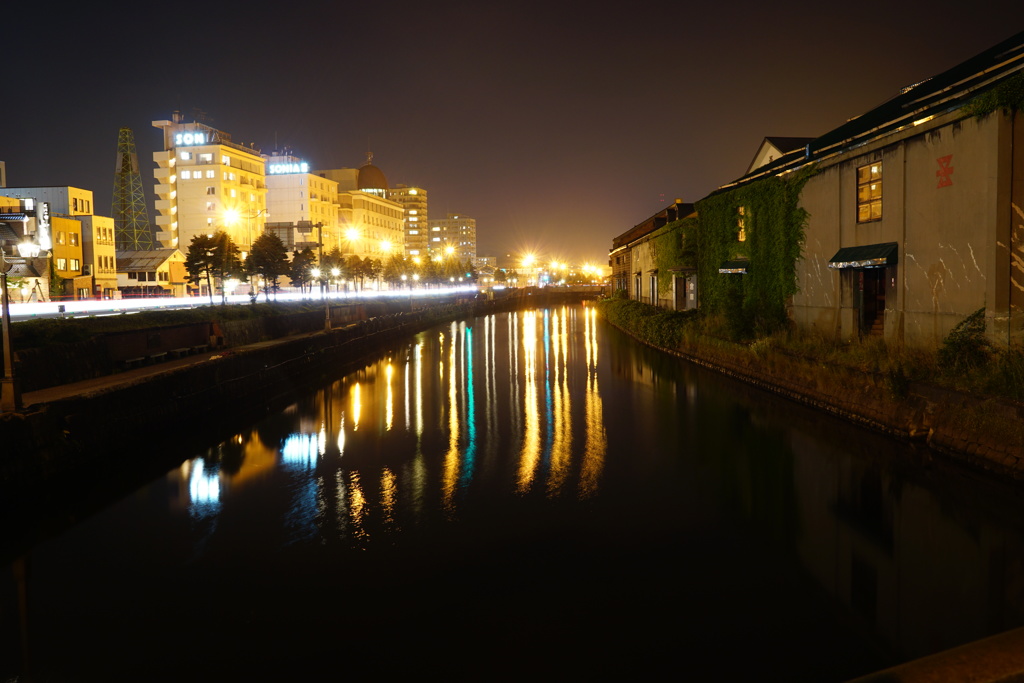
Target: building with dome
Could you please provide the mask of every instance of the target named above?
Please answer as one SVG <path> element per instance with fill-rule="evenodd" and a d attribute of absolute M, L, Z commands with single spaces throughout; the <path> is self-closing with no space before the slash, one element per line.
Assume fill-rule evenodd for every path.
<path fill-rule="evenodd" d="M 345 255 L 355 254 L 361 258 L 387 259 L 391 254 L 403 255 L 405 250 L 404 210 L 401 204 L 388 198 L 388 184 L 385 174 L 376 166 L 372 164 L 372 154 L 369 154 L 366 163 L 358 169 L 346 168 L 314 171 L 316 175 L 338 183 L 338 239 L 336 244 L 324 244 L 325 252 L 337 246 Z"/>

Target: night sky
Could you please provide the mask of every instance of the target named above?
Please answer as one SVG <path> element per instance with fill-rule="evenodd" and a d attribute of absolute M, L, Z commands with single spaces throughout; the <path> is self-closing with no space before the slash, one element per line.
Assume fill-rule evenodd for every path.
<path fill-rule="evenodd" d="M 6 161 L 9 186 L 72 185 L 94 190 L 98 212 L 109 216 L 118 128 L 133 127 L 146 191 L 152 191 L 152 154 L 163 142 L 151 121 L 202 110 L 209 124 L 267 152 L 286 145 L 317 168 L 359 167 L 369 151 L 392 185 L 403 183 L 428 189 L 431 218 L 459 212 L 477 219 L 479 255 L 532 251 L 563 259 L 605 263 L 612 239 L 678 197 L 691 202 L 744 173 L 764 136 L 818 136 L 898 93 L 899 88 L 937 74 L 1024 29 L 1024 2 L 821 3 L 713 3 L 697 8 L 678 2 L 624 2 L 609 10 L 578 2 L 414 3 L 401 1 L 356 3 L 127 4 L 119 10 L 81 2 L 71 10 L 4 6 L 4 103 L 0 115 L 0 160 Z"/>

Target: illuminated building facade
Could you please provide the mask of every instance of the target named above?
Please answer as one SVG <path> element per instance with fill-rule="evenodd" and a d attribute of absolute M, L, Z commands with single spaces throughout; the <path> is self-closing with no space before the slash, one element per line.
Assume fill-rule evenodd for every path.
<path fill-rule="evenodd" d="M 90 269 L 86 274 L 92 276 L 92 294 L 99 298 L 114 298 L 118 290 L 115 222 L 112 217 L 96 216 L 89 215 L 76 218 L 82 225 L 82 250 L 84 267 Z"/>
<path fill-rule="evenodd" d="M 6 274 L 12 288 L 11 295 L 14 301 L 49 301 L 50 273 L 50 251 L 53 247 L 52 243 L 51 222 L 48 203 L 36 201 L 33 197 L 15 196 L 0 196 L 0 245 L 3 249 L 10 269 Z M 33 245 L 38 248 L 38 253 L 29 252 L 23 255 L 20 245 Z M 19 190 L 3 190 L 13 195 Z"/>
<path fill-rule="evenodd" d="M 117 291 L 114 218 L 94 215 L 93 191 L 69 186 L 47 187 L 8 188 L 4 192 L 10 196 L 33 199 L 48 206 L 52 223 L 50 235 L 55 274 L 64 281 L 61 296 L 78 299 L 112 297 Z"/>
<path fill-rule="evenodd" d="M 402 205 L 404 212 L 405 244 L 405 255 L 411 257 L 426 257 L 429 251 L 428 196 L 426 189 L 399 184 L 388 192 L 388 197 Z"/>
<path fill-rule="evenodd" d="M 404 222 L 404 210 L 401 204 L 388 198 L 388 184 L 383 172 L 369 162 L 358 169 L 340 169 L 315 171 L 317 175 L 338 182 L 339 225 L 341 234 L 341 249 L 343 253 L 356 255 L 360 257 L 384 260 L 394 253 L 403 254 L 405 233 Z"/>
<path fill-rule="evenodd" d="M 129 298 L 148 296 L 169 296 L 182 297 L 187 296 L 186 282 L 185 255 L 178 249 L 158 249 L 141 251 L 119 251 L 117 255 L 117 268 L 118 286 L 124 297 Z"/>
<path fill-rule="evenodd" d="M 338 181 L 313 173 L 307 162 L 287 153 L 274 153 L 266 158 L 267 212 L 267 230 L 278 235 L 289 251 L 308 247 L 317 250 L 322 230 L 324 252 L 328 252 L 335 247 L 342 248 L 342 234 L 339 225 Z"/>
<path fill-rule="evenodd" d="M 230 135 L 199 122 L 186 123 L 178 112 L 171 120 L 154 121 L 153 126 L 164 131 L 164 149 L 154 153 L 156 187 L 157 239 L 165 248 L 178 248 L 185 252 L 194 237 L 222 230 L 228 234 L 244 255 L 248 254 L 252 241 L 262 233 L 266 217 L 266 163 L 259 150 L 232 142 Z"/>
<path fill-rule="evenodd" d="M 428 221 L 429 231 L 429 257 L 434 258 L 451 256 L 463 261 L 467 260 L 472 261 L 476 258 L 476 226 L 475 219 L 459 214 L 449 214 L 443 219 L 436 219 Z"/>

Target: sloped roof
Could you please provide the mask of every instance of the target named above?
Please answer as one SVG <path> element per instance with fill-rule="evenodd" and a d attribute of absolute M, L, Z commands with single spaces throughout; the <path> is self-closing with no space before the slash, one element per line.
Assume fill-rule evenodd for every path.
<path fill-rule="evenodd" d="M 161 249 L 157 250 L 116 251 L 117 272 L 148 272 L 155 271 L 176 253 L 181 253 L 176 249 Z"/>
<path fill-rule="evenodd" d="M 937 75 L 907 87 L 891 99 L 809 142 L 803 149 L 797 148 L 772 162 L 752 171 L 716 191 L 721 191 L 760 177 L 798 168 L 804 164 L 828 157 L 912 126 L 917 122 L 955 110 L 978 95 L 993 88 L 1007 78 L 1024 70 L 1024 31 Z"/>
<path fill-rule="evenodd" d="M 775 151 L 779 157 L 798 149 L 803 149 L 815 139 L 811 137 L 790 137 L 770 136 L 765 137 L 747 168 L 747 174 L 759 167 L 755 165 L 759 159 L 765 154 L 767 148 Z M 775 159 L 770 159 L 765 163 L 770 163 Z"/>
<path fill-rule="evenodd" d="M 683 218 L 693 213 L 695 206 L 691 203 L 677 202 L 667 206 L 641 223 L 614 238 L 612 250 L 620 248 L 646 236 L 669 222 Z M 668 219 L 670 211 L 674 216 L 671 221 Z"/>

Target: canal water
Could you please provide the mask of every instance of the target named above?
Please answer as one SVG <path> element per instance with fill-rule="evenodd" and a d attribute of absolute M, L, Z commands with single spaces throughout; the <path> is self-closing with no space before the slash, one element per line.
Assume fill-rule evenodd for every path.
<path fill-rule="evenodd" d="M 4 681 L 277 680 L 412 675 L 463 680 L 554 680 L 613 675 L 728 680 L 840 681 L 1024 624 L 1024 520 L 1015 491 L 962 472 L 918 451 L 643 347 L 603 323 L 589 307 L 566 307 L 487 316 L 432 328 L 367 360 L 363 366 L 252 425 L 220 425 L 232 435 L 179 455 L 180 466 L 55 535 L 42 536 L 5 569 L 0 609 Z M 169 447 L 200 426 L 177 425 L 139 447 L 138 457 Z"/>

